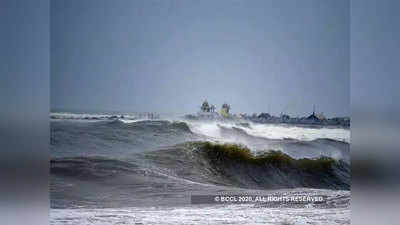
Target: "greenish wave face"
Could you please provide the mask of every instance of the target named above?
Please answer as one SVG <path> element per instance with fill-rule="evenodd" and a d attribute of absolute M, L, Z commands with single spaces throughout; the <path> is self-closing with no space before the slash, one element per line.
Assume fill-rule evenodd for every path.
<path fill-rule="evenodd" d="M 225 143 L 221 144 L 208 142 L 197 142 L 193 144 L 198 146 L 201 150 L 205 152 L 210 159 L 218 161 L 231 160 L 238 162 L 243 162 L 252 164 L 263 165 L 267 164 L 281 168 L 287 167 L 288 168 L 297 168 L 302 170 L 311 171 L 330 171 L 335 164 L 337 164 L 337 160 L 329 157 L 322 156 L 318 158 L 310 159 L 306 158 L 300 159 L 295 159 L 284 153 L 280 151 L 270 150 L 266 151 L 259 155 L 254 155 L 246 146 L 235 144 Z"/>

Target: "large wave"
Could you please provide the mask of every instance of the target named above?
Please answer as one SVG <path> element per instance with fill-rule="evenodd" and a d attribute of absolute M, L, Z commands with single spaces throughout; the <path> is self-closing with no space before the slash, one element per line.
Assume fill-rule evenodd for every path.
<path fill-rule="evenodd" d="M 113 120 L 102 120 L 95 123 L 65 123 L 61 120 L 53 121 L 51 128 L 51 140 L 53 149 L 58 152 L 66 151 L 71 152 L 77 148 L 84 148 L 86 153 L 119 153 L 135 151 L 150 151 L 162 147 L 169 146 L 189 141 L 216 141 L 226 143 L 235 143 L 247 146 L 256 154 L 266 149 L 280 150 L 294 158 L 326 156 L 338 159 L 343 159 L 349 162 L 349 130 L 334 128 L 313 128 L 245 123 L 211 122 L 173 120 L 131 120 L 115 119 Z"/>
<path fill-rule="evenodd" d="M 221 138 L 220 128 L 238 128 L 242 129 L 249 135 L 271 139 L 294 139 L 307 141 L 325 138 L 332 139 L 349 143 L 350 141 L 350 131 L 351 130 L 337 127 L 309 126 L 282 124 L 260 124 L 247 121 L 237 120 L 239 121 L 223 120 L 216 121 L 210 120 L 192 120 L 182 119 L 175 117 L 170 117 L 174 119 L 162 119 L 168 121 L 177 121 L 184 122 L 189 126 L 191 130 L 197 133 L 215 138 Z M 52 112 L 49 118 L 56 120 L 78 120 L 93 121 L 118 120 L 124 123 L 133 123 L 143 121 L 151 121 L 146 114 L 142 115 L 137 113 L 131 114 L 109 114 L 105 113 L 101 114 L 75 113 L 59 112 Z"/>
<path fill-rule="evenodd" d="M 224 138 L 221 130 L 225 128 L 233 128 L 240 129 L 247 134 L 252 136 L 270 139 L 293 139 L 305 141 L 310 141 L 318 139 L 331 139 L 350 143 L 350 131 L 347 129 L 339 128 L 313 127 L 309 127 L 289 125 L 267 124 L 257 124 L 248 122 L 244 123 L 238 123 L 215 121 L 206 122 L 204 121 L 199 122 L 195 121 L 186 121 L 192 130 L 195 132 L 218 139 L 222 139 Z"/>
<path fill-rule="evenodd" d="M 173 177 L 200 183 L 251 188 L 271 189 L 303 187 L 337 189 L 349 189 L 349 164 L 343 161 L 327 157 L 295 159 L 279 151 L 267 151 L 260 155 L 254 155 L 248 148 L 233 144 L 219 144 L 208 142 L 189 142 L 169 148 L 136 155 L 132 158 L 145 160 L 146 164 L 139 165 L 131 161 L 111 159 L 100 157 L 86 157 L 60 158 L 51 160 L 51 174 L 87 179 L 104 178 L 126 174 L 143 174 L 143 171 L 151 171 L 158 176 L 162 174 L 168 179 Z M 159 172 L 164 170 L 164 174 Z"/>
<path fill-rule="evenodd" d="M 338 140 L 331 136 L 315 136 L 309 139 L 282 137 L 278 138 L 255 134 L 251 130 L 260 128 L 251 123 L 206 122 L 177 120 L 151 120 L 143 119 L 135 121 L 117 118 L 96 120 L 88 119 L 52 119 L 51 124 L 51 193 L 52 207 L 65 207 L 84 206 L 108 207 L 150 204 L 149 198 L 157 198 L 157 204 L 169 204 L 183 201 L 181 196 L 193 193 L 207 194 L 223 191 L 254 191 L 287 188 L 304 188 L 349 189 L 349 143 Z M 315 133 L 322 130 L 315 128 Z M 85 123 L 86 120 L 95 122 Z"/>
<path fill-rule="evenodd" d="M 234 144 L 222 144 L 207 142 L 188 142 L 166 150 L 156 151 L 145 156 L 157 165 L 161 165 L 175 172 L 178 176 L 199 182 L 208 182 L 218 184 L 248 188 L 256 188 L 267 189 L 304 187 L 315 188 L 342 189 L 349 189 L 349 164 L 342 160 L 336 160 L 332 158 L 326 157 L 294 159 L 288 155 L 278 151 L 267 151 L 259 155 L 255 155 L 246 147 Z"/>
<path fill-rule="evenodd" d="M 334 158 L 338 160 L 342 159 L 350 163 L 349 144 L 350 135 L 349 130 L 334 128 L 319 128 L 297 127 L 247 123 L 201 122 L 187 122 L 189 127 L 193 133 L 204 136 L 209 141 L 216 141 L 226 143 L 235 143 L 244 145 L 250 148 L 253 153 L 259 153 L 266 149 L 280 150 L 295 158 L 314 157 L 318 157 L 322 155 Z M 264 130 L 269 132 L 263 133 Z"/>

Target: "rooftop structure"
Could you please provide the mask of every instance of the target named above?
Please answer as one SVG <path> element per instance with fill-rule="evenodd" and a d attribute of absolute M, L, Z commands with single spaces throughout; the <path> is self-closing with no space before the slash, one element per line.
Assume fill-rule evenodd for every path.
<path fill-rule="evenodd" d="M 224 103 L 222 106 L 221 111 L 221 115 L 225 117 L 228 117 L 229 116 L 230 106 L 229 104 Z"/>
<path fill-rule="evenodd" d="M 202 112 L 210 112 L 211 111 L 211 107 L 206 99 L 202 104 L 201 108 Z"/>
<path fill-rule="evenodd" d="M 319 121 L 320 119 L 316 116 L 315 111 L 315 105 L 313 105 L 313 113 L 309 116 L 306 118 L 309 120 Z"/>

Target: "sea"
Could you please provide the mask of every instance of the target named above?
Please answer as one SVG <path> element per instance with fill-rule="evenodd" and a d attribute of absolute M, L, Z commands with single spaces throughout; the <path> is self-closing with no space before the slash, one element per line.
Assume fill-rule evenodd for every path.
<path fill-rule="evenodd" d="M 51 112 L 50 117 L 51 141 L 50 178 L 50 224 L 146 224 L 174 224 L 276 224 L 281 225 L 296 224 L 350 224 L 350 129 L 344 127 L 322 126 L 307 126 L 283 124 L 261 124 L 239 119 L 225 120 L 198 120 L 188 119 L 182 116 L 157 116 L 135 113 L 87 113 Z M 323 196 L 323 202 L 239 202 L 246 196 Z M 242 159 L 239 155 L 221 151 L 230 150 L 234 145 L 246 150 L 252 159 Z M 212 200 L 200 203 L 193 202 L 193 196 L 207 196 Z M 256 160 L 267 156 L 271 152 L 278 152 L 281 157 L 275 158 L 270 157 L 265 161 Z M 215 201 L 222 196 L 236 198 L 236 201 Z"/>

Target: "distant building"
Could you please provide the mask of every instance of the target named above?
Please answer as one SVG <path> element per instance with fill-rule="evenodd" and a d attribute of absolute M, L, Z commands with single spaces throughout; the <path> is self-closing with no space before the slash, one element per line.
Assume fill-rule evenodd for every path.
<path fill-rule="evenodd" d="M 210 112 L 211 110 L 211 108 L 208 102 L 206 101 L 208 100 L 205 100 L 202 105 L 201 108 L 202 112 Z"/>
<path fill-rule="evenodd" d="M 213 105 L 211 105 L 210 110 L 211 112 L 215 112 L 216 107 Z"/>
<path fill-rule="evenodd" d="M 230 106 L 229 104 L 224 103 L 222 106 L 221 111 L 221 115 L 225 117 L 228 117 L 229 116 Z"/>
<path fill-rule="evenodd" d="M 262 119 L 268 119 L 272 116 L 268 113 L 260 113 L 257 117 L 257 118 Z"/>
<path fill-rule="evenodd" d="M 322 112 L 321 113 L 314 115 L 320 120 L 326 120 L 326 118 Z"/>
<path fill-rule="evenodd" d="M 290 116 L 286 114 L 281 114 L 281 120 L 282 122 L 286 122 L 290 120 Z"/>
<path fill-rule="evenodd" d="M 204 100 L 200 107 L 201 111 L 196 113 L 198 114 L 196 115 L 187 115 L 184 117 L 191 119 L 219 119 L 220 117 L 220 115 L 215 111 L 216 109 L 215 105 L 209 104 L 210 103 L 206 100 Z"/>
<path fill-rule="evenodd" d="M 320 121 L 320 119 L 316 116 L 315 111 L 315 104 L 313 107 L 313 113 L 305 119 L 308 119 L 306 120 L 316 121 Z"/>

